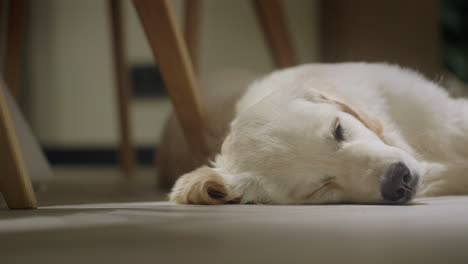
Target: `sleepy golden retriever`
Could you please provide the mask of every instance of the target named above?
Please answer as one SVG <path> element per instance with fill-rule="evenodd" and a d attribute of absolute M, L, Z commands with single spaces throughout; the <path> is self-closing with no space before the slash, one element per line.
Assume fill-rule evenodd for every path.
<path fill-rule="evenodd" d="M 210 124 L 213 132 L 209 138 L 212 163 L 196 169 L 197 161 L 193 163 L 176 123 L 169 126 L 162 140 L 159 163 L 162 167 L 163 172 L 176 174 L 177 168 L 183 173 L 190 169 L 195 169 L 181 176 L 176 182 L 170 194 L 170 200 L 178 203 L 195 204 L 251 203 L 274 204 L 365 203 L 406 203 L 416 196 L 468 194 L 468 101 L 464 99 L 453 99 L 438 85 L 409 70 L 386 64 L 345 63 L 341 64 L 309 64 L 274 72 L 267 76 L 250 84 L 248 89 L 218 87 L 216 92 L 207 93 L 204 97 L 204 103 L 208 109 Z"/>

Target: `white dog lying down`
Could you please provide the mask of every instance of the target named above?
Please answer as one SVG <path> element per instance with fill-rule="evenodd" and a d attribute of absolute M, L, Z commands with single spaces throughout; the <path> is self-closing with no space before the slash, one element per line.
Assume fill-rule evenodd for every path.
<path fill-rule="evenodd" d="M 204 102 L 210 111 L 210 120 L 215 135 L 211 137 L 210 151 L 217 152 L 210 166 L 204 166 L 184 175 L 178 179 L 170 195 L 170 200 L 180 203 L 198 204 L 249 203 L 280 204 L 356 203 L 406 203 L 416 196 L 468 194 L 468 99 L 451 99 L 445 90 L 414 72 L 391 65 L 360 63 L 344 63 L 340 64 L 309 64 L 275 72 L 252 83 L 237 103 L 235 114 L 231 115 L 228 108 L 237 100 L 235 91 L 226 91 L 222 86 Z M 180 137 L 170 139 L 169 135 L 181 134 L 167 131 L 161 142 L 168 141 L 161 149 L 162 160 L 177 167 L 190 158 L 185 146 L 177 148 L 175 144 L 183 144 Z M 238 92 L 243 93 L 244 89 L 238 88 Z"/>

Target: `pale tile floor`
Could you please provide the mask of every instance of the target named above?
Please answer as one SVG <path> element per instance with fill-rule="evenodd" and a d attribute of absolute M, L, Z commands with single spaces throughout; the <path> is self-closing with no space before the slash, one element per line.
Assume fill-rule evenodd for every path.
<path fill-rule="evenodd" d="M 191 205 L 177 205 L 167 202 L 92 204 L 41 207 L 37 210 L 0 210 L 0 263 L 35 263 L 39 264 L 60 263 L 74 264 L 91 263 L 219 263 L 227 264 L 260 263 L 313 263 L 426 264 L 435 263 L 468 264 L 468 196 L 419 199 L 415 204 L 405 206 L 361 205 L 291 206 L 254 205 L 203 206 Z"/>
<path fill-rule="evenodd" d="M 224 264 L 255 263 L 375 263 L 383 264 L 398 263 L 424 264 L 435 263 L 468 264 L 468 196 L 419 199 L 407 206 L 356 205 L 288 206 L 260 205 L 237 205 L 215 206 L 180 205 L 159 201 L 165 199 L 165 194 L 156 190 L 154 172 L 152 168 L 141 169 L 133 179 L 124 179 L 116 168 L 55 168 L 55 180 L 50 184 L 47 192 L 39 192 L 40 208 L 36 210 L 12 210 L 0 209 L 0 263 L 45 263 L 78 263 L 204 263 L 219 262 Z"/>

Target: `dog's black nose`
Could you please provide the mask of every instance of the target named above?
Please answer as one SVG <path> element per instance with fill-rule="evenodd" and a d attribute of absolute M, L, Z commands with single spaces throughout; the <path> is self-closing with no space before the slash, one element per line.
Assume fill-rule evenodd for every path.
<path fill-rule="evenodd" d="M 381 182 L 381 192 L 382 196 L 385 200 L 393 202 L 404 203 L 412 199 L 414 195 L 416 186 L 418 181 L 418 177 L 412 175 L 410 170 L 403 162 L 398 162 L 391 165 L 387 171 Z"/>

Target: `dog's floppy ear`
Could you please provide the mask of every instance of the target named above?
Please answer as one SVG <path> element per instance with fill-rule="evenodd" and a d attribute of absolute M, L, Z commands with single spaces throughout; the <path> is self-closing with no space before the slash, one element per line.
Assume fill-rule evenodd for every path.
<path fill-rule="evenodd" d="M 180 204 L 201 204 L 212 205 L 229 203 L 233 203 L 238 200 L 233 198 L 222 176 L 212 169 L 206 166 L 197 169 L 180 177 L 176 182 L 169 196 L 170 201 L 173 201 Z"/>
<path fill-rule="evenodd" d="M 381 135 L 383 131 L 383 126 L 381 121 L 372 115 L 354 106 L 350 103 L 341 95 L 336 91 L 332 85 L 324 82 L 315 80 L 311 85 L 313 85 L 309 88 L 309 92 L 306 96 L 316 101 L 322 101 L 332 103 L 340 106 L 344 112 L 352 115 L 362 122 L 364 125 L 378 135 Z"/>
<path fill-rule="evenodd" d="M 336 95 L 337 94 L 332 94 L 322 93 L 321 96 L 324 99 L 338 105 L 342 107 L 343 111 L 350 114 L 354 116 L 364 124 L 368 128 L 378 135 L 382 134 L 383 130 L 383 126 L 380 120 L 372 115 L 365 112 L 347 102 L 341 97 Z"/>

